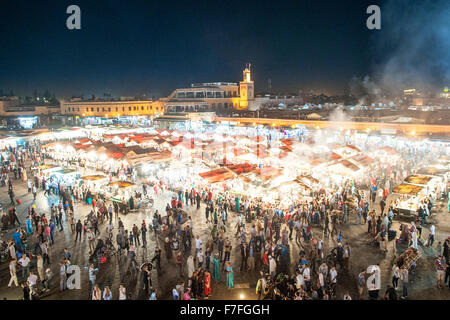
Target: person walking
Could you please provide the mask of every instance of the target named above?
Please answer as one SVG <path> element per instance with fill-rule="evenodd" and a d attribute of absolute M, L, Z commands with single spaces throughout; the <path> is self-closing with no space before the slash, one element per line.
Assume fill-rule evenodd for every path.
<path fill-rule="evenodd" d="M 78 240 L 79 237 L 80 241 L 81 243 L 81 235 L 83 227 L 83 226 L 80 219 L 79 219 L 77 223 L 75 228 L 76 232 L 76 235 L 75 242 L 79 241 Z"/>
<path fill-rule="evenodd" d="M 397 290 L 398 285 L 398 281 L 400 277 L 400 269 L 396 263 L 394 263 L 393 268 L 393 272 L 392 285 L 395 290 Z"/>
<path fill-rule="evenodd" d="M 89 229 L 87 237 L 89 245 L 89 254 L 93 254 L 95 250 L 95 235 L 91 228 Z"/>
<path fill-rule="evenodd" d="M 17 277 L 16 268 L 17 261 L 14 259 L 10 261 L 9 266 L 10 275 L 11 277 L 8 284 L 8 287 L 9 289 L 14 281 L 15 286 L 18 287 L 18 281 Z"/>
<path fill-rule="evenodd" d="M 226 280 L 226 286 L 229 290 L 230 289 L 234 287 L 234 279 L 233 270 L 231 265 L 229 261 L 228 260 L 225 264 Z"/>
<path fill-rule="evenodd" d="M 37 269 L 40 281 L 43 282 L 45 280 L 44 273 L 44 260 L 41 255 L 38 254 L 37 256 L 37 260 L 36 265 L 37 263 Z"/>
<path fill-rule="evenodd" d="M 401 299 L 406 299 L 408 294 L 407 288 L 408 290 L 409 273 L 407 268 L 403 266 L 400 272 L 400 278 L 402 281 L 402 288 L 403 290 Z"/>
<path fill-rule="evenodd" d="M 140 245 L 140 238 L 139 240 L 140 235 L 140 231 L 138 227 L 137 228 L 136 224 L 133 224 L 132 233 L 133 233 L 134 243 L 136 247 L 139 247 Z"/>
<path fill-rule="evenodd" d="M 333 266 L 330 271 L 329 273 L 330 277 L 331 288 L 332 292 L 332 296 L 336 296 L 336 292 L 337 278 L 337 271 L 335 267 Z"/>
<path fill-rule="evenodd" d="M 437 274 L 436 277 L 436 286 L 438 289 L 442 289 L 443 288 L 442 284 L 445 273 L 445 268 L 446 262 L 444 258 L 439 254 L 435 261 L 435 266 Z"/>
<path fill-rule="evenodd" d="M 197 252 L 197 257 L 198 267 L 201 268 L 202 268 L 204 259 L 204 255 L 202 251 L 202 248 L 200 248 L 198 254 Z"/>
<path fill-rule="evenodd" d="M 30 266 L 30 262 L 31 262 L 29 258 L 25 253 L 19 260 L 19 264 L 22 268 L 22 281 L 24 281 L 28 278 L 29 274 Z"/>
<path fill-rule="evenodd" d="M 179 277 L 182 277 L 183 258 L 183 256 L 181 252 L 182 251 L 179 251 L 176 257 L 176 262 L 177 268 L 179 272 Z"/>
<path fill-rule="evenodd" d="M 145 220 L 143 220 L 140 231 L 141 232 L 142 240 L 142 247 L 145 248 L 147 244 L 146 233 L 147 233 L 147 229 L 146 225 Z"/>
<path fill-rule="evenodd" d="M 37 189 L 35 185 L 33 185 L 32 190 L 34 202 L 36 199 L 37 193 Z"/>
<path fill-rule="evenodd" d="M 431 224 L 430 229 L 429 227 L 430 231 L 430 232 L 426 246 L 433 246 L 435 234 L 435 228 L 434 224 Z"/>
<path fill-rule="evenodd" d="M 89 278 L 91 293 L 94 289 L 95 284 L 96 286 L 96 274 L 98 270 L 93 266 L 95 265 L 91 263 L 88 270 L 89 276 Z"/>
<path fill-rule="evenodd" d="M 362 299 L 365 287 L 366 281 L 365 277 L 366 271 L 363 269 L 362 269 L 358 276 L 357 280 L 357 284 L 359 297 L 360 301 Z"/>
<path fill-rule="evenodd" d="M 214 279 L 215 281 L 219 281 L 220 279 L 220 260 L 219 253 L 216 253 L 213 259 L 214 271 Z"/>
<path fill-rule="evenodd" d="M 209 272 L 207 271 L 205 271 L 204 276 L 204 295 L 207 299 L 211 293 L 211 277 Z"/>
<path fill-rule="evenodd" d="M 67 279 L 66 270 L 66 266 L 64 262 L 65 261 L 60 261 L 60 269 L 59 273 L 60 277 L 60 292 L 64 291 L 67 287 L 67 282 L 66 284 Z"/>

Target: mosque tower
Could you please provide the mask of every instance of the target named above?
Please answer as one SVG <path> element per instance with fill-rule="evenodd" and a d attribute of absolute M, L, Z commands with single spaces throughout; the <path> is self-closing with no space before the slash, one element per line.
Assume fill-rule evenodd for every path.
<path fill-rule="evenodd" d="M 251 65 L 250 62 L 243 71 L 243 81 L 240 82 L 240 109 L 244 109 L 247 110 L 254 100 L 254 83 L 251 79 L 251 73 L 250 69 Z"/>

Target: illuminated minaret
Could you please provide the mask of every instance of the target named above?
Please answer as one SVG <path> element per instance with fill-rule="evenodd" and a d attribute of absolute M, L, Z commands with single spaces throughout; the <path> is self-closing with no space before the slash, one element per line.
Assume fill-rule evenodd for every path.
<path fill-rule="evenodd" d="M 240 108 L 243 109 L 248 109 L 249 105 L 251 105 L 252 101 L 254 101 L 254 83 L 251 79 L 251 73 L 250 69 L 251 65 L 249 63 L 243 71 L 243 81 L 240 82 Z"/>

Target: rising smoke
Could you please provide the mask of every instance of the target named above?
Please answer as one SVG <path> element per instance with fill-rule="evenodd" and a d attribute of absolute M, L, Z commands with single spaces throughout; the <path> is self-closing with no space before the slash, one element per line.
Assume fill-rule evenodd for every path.
<path fill-rule="evenodd" d="M 361 79 L 354 78 L 350 85 L 352 93 L 358 96 L 371 95 L 378 97 L 382 94 L 397 95 L 407 88 L 413 88 L 437 91 L 450 83 L 450 8 L 448 0 L 422 0 L 418 1 L 402 0 L 388 0 L 381 7 L 381 15 L 382 23 L 381 30 L 373 33 L 372 38 L 373 48 L 373 59 L 372 74 Z"/>

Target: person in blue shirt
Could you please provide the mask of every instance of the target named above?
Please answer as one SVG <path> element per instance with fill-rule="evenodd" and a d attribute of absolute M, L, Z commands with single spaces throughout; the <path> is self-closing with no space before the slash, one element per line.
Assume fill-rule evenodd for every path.
<path fill-rule="evenodd" d="M 15 233 L 12 234 L 12 236 L 14 240 L 15 244 L 20 246 L 21 244 L 21 234 L 18 228 Z"/>
<path fill-rule="evenodd" d="M 54 233 L 55 225 L 53 221 L 51 220 L 49 225 L 50 229 L 50 237 L 51 245 L 55 244 L 54 243 Z"/>
<path fill-rule="evenodd" d="M 149 300 L 157 300 L 157 292 L 155 288 L 153 291 L 152 289 L 152 292 L 149 298 Z"/>
<path fill-rule="evenodd" d="M 337 237 L 338 243 L 342 243 L 342 239 L 343 239 L 341 232 L 342 231 L 340 231 Z"/>
<path fill-rule="evenodd" d="M 173 288 L 175 289 L 172 290 L 173 300 L 179 300 L 179 295 L 177 289 Z"/>
<path fill-rule="evenodd" d="M 376 185 L 375 184 L 371 186 L 371 198 L 372 202 L 375 202 L 377 189 L 378 189 Z"/>
<path fill-rule="evenodd" d="M 64 260 L 69 260 L 70 262 L 71 256 L 71 255 L 67 248 L 64 248 Z"/>

